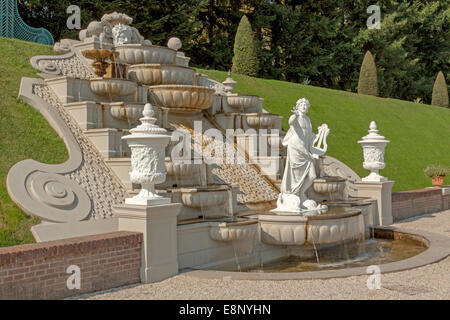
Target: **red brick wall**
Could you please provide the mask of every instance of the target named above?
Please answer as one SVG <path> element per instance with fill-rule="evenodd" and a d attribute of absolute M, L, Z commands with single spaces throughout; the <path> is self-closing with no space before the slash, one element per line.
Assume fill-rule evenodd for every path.
<path fill-rule="evenodd" d="M 447 194 L 442 196 L 443 210 L 449 210 L 450 208 L 450 194 Z"/>
<path fill-rule="evenodd" d="M 141 250 L 142 244 L 142 234 L 129 232 L 116 232 L 113 233 L 19 246 L 0 248 L 0 299 L 57 299 L 131 284 L 140 282 Z M 72 265 L 77 265 L 80 269 L 81 288 L 72 290 L 67 289 L 67 281 L 73 273 L 67 273 L 67 268 Z"/>
<path fill-rule="evenodd" d="M 427 188 L 429 189 L 424 189 L 400 192 L 392 194 L 392 212 L 394 221 L 397 221 L 424 214 L 437 212 L 448 209 L 449 201 L 448 195 L 442 195 L 442 190 L 439 188 Z"/>

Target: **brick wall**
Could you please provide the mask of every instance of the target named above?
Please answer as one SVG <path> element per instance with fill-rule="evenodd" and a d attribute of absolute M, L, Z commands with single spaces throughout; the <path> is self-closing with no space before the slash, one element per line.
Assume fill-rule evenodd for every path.
<path fill-rule="evenodd" d="M 438 188 L 428 188 L 419 190 L 405 191 L 392 194 L 392 212 L 394 221 L 397 221 L 420 215 L 424 214 L 437 212 L 449 209 L 450 194 L 444 195 L 442 189 Z"/>
<path fill-rule="evenodd" d="M 56 299 L 132 284 L 140 281 L 142 234 L 129 232 L 117 232 L 113 233 L 27 245 L 0 248 L 0 299 Z M 72 265 L 77 265 L 80 269 L 81 288 L 72 290 L 67 289 L 67 282 L 73 273 L 67 274 L 67 268 Z"/>

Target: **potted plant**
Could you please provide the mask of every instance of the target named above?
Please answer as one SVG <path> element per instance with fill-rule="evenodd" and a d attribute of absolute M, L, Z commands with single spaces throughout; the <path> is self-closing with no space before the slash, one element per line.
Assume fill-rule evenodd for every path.
<path fill-rule="evenodd" d="M 437 187 L 441 187 L 444 181 L 444 177 L 448 174 L 450 173 L 450 168 L 440 165 L 429 165 L 424 169 L 424 173 L 432 179 L 432 182 L 433 186 Z"/>

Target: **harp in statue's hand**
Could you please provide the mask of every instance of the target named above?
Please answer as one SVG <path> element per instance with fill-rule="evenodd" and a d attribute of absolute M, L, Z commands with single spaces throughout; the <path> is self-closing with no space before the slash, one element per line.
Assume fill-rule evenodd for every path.
<path fill-rule="evenodd" d="M 323 155 L 326 153 L 328 145 L 326 139 L 330 132 L 330 130 L 327 125 L 328 124 L 322 124 L 318 129 L 318 133 L 313 143 L 312 150 L 313 154 Z"/>

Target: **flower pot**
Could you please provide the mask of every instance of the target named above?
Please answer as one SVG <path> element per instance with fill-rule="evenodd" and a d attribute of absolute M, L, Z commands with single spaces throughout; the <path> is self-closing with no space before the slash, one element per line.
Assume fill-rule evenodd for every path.
<path fill-rule="evenodd" d="M 446 176 L 440 175 L 442 176 L 437 176 L 432 178 L 432 182 L 433 186 L 437 187 L 441 187 L 442 186 L 444 182 L 444 177 Z"/>

